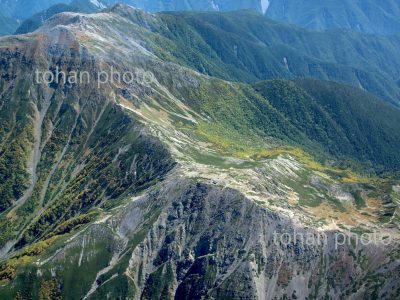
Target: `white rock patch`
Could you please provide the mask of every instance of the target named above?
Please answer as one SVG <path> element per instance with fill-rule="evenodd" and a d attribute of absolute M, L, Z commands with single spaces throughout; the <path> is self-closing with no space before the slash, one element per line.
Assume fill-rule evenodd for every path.
<path fill-rule="evenodd" d="M 270 5 L 270 0 L 261 0 L 261 7 L 264 15 L 266 13 Z"/>
<path fill-rule="evenodd" d="M 101 9 L 103 9 L 107 7 L 102 3 L 97 0 L 90 0 L 91 3 L 97 7 Z"/>

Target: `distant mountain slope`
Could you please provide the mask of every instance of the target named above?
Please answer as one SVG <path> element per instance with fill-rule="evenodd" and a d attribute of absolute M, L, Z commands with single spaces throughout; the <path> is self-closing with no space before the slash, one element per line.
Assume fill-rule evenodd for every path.
<path fill-rule="evenodd" d="M 248 9 L 263 13 L 270 18 L 276 20 L 298 25 L 310 29 L 351 29 L 359 32 L 379 34 L 391 34 L 400 33 L 400 4 L 395 0 L 385 0 L 377 2 L 372 0 L 348 0 L 338 1 L 330 0 L 321 2 L 317 0 L 229 0 L 189 0 L 185 1 L 177 0 L 160 0 L 156 1 L 146 0 L 73 0 L 71 4 L 76 5 L 82 3 L 81 7 L 82 11 L 88 11 L 87 6 L 94 6 L 99 8 L 110 7 L 117 3 L 124 3 L 151 12 L 188 10 L 203 11 L 230 11 L 242 9 Z M 44 0 L 34 1 L 22 0 L 18 1 L 0 0 L 0 8 L 6 17 L 15 22 L 25 20 L 56 4 L 70 4 L 71 0 Z M 1 35 L 13 33 L 13 27 L 3 27 Z"/>
<path fill-rule="evenodd" d="M 112 0 L 102 0 L 110 6 L 118 2 L 125 3 L 151 12 L 187 10 L 228 11 L 243 9 L 249 9 L 264 13 L 270 18 L 294 24 L 310 29 L 350 29 L 364 33 L 389 34 L 400 33 L 400 3 L 395 0 L 384 0 L 380 1 L 368 0 L 343 0 L 339 1 L 333 0 L 322 1 L 318 0 L 207 0 L 189 0 L 185 1 L 177 0 L 161 0 L 157 1 L 141 0 L 124 0 L 120 1 Z"/>
<path fill-rule="evenodd" d="M 398 49 L 400 44 L 400 36 L 382 37 L 358 34 L 350 31 L 330 31 L 325 33 L 305 30 L 270 21 L 255 12 L 242 11 L 221 14 L 205 13 L 193 15 L 189 13 L 178 13 L 160 14 L 167 27 L 160 29 L 160 33 L 174 43 L 178 43 L 180 47 L 185 47 L 186 51 L 179 53 L 173 51 L 174 47 L 170 48 L 172 56 L 202 72 L 230 80 L 253 81 L 261 79 L 311 77 L 318 79 L 339 81 L 363 88 L 393 103 L 398 103 L 400 96 L 399 82 L 400 78 Z M 173 15 L 177 15 L 183 17 L 187 16 L 186 24 L 182 24 L 185 18 L 175 22 Z M 161 46 L 165 41 L 158 40 Z"/>
<path fill-rule="evenodd" d="M 0 13 L 0 36 L 10 34 L 14 32 L 15 30 L 19 25 L 18 21 L 14 19 L 3 15 L 1 11 Z"/>
<path fill-rule="evenodd" d="M 159 18 L 163 21 L 162 26 L 154 25 L 152 30 L 160 36 L 154 37 L 154 51 L 160 50 L 163 54 L 170 53 L 165 58 L 180 62 L 194 68 L 200 72 L 230 80 L 245 81 L 249 82 L 266 79 L 307 77 L 344 82 L 363 88 L 393 103 L 399 103 L 400 91 L 397 81 L 400 76 L 400 57 L 397 52 L 400 47 L 400 37 L 381 37 L 359 34 L 347 31 L 330 31 L 325 33 L 306 30 L 272 21 L 254 12 L 246 11 L 224 13 L 199 13 L 183 12 L 160 13 Z"/>
<path fill-rule="evenodd" d="M 125 0 L 121 1 L 107 0 L 109 4 L 114 4 L 117 2 L 121 2 L 153 12 L 162 11 L 193 10 L 224 11 L 229 11 L 241 9 L 251 9 L 266 14 L 269 18 L 294 24 L 310 29 L 334 29 L 345 28 L 365 33 L 388 34 L 400 33 L 400 3 L 396 0 L 384 0 L 380 1 L 368 0 L 343 0 L 339 1 L 333 0 L 322 1 L 318 0 L 209 0 L 190 0 L 186 1 L 174 0 L 162 0 L 158 1 L 140 0 Z"/>
<path fill-rule="evenodd" d="M 62 4 L 62 3 L 54 5 L 49 8 L 34 15 L 26 20 L 19 26 L 15 32 L 15 34 L 22 34 L 34 31 L 35 30 L 44 24 L 44 22 L 54 15 L 63 12 L 81 12 L 88 13 L 95 12 L 103 8 L 103 6 L 94 4 L 88 0 L 75 0 L 69 4 Z"/>
<path fill-rule="evenodd" d="M 1 11 L 5 11 L 7 16 L 16 19 L 23 20 L 32 16 L 32 15 L 50 7 L 51 6 L 60 3 L 66 3 L 70 1 L 64 0 L 37 0 L 33 1 L 29 0 L 20 0 L 16 1 L 12 0 L 0 0 L 0 5 Z"/>
<path fill-rule="evenodd" d="M 311 29 L 327 29 L 346 28 L 365 33 L 384 34 L 391 34 L 400 33 L 400 3 L 396 0 L 383 0 L 379 1 L 369 0 L 327 0 L 323 1 L 315 0 L 271 0 L 266 15 L 271 18 Z"/>
<path fill-rule="evenodd" d="M 49 18 L 58 13 L 65 12 L 78 12 L 79 10 L 78 8 L 70 5 L 64 4 L 57 4 L 45 10 L 34 15 L 23 22 L 18 28 L 15 32 L 15 34 L 22 34 L 26 33 L 31 32 L 42 26 L 45 21 Z"/>
<path fill-rule="evenodd" d="M 244 9 L 252 9 L 261 12 L 263 0 L 188 0 L 184 1 L 180 0 L 160 0 L 156 1 L 148 0 L 103 0 L 106 4 L 111 5 L 118 3 L 124 3 L 132 6 L 138 8 L 144 9 L 149 12 L 170 11 L 188 10 L 205 11 L 226 11 Z"/>
<path fill-rule="evenodd" d="M 400 169 L 400 158 L 397 154 L 400 143 L 400 111 L 363 91 L 352 87 L 330 82 L 303 79 L 292 82 L 276 81 L 260 82 L 255 85 L 255 89 L 265 97 L 276 110 L 280 112 L 289 123 L 300 132 L 306 135 L 310 141 L 318 143 L 323 150 L 344 162 L 348 159 L 355 159 L 360 163 L 368 165 L 379 172 L 389 168 Z M 302 138 L 299 134 L 295 135 Z"/>
<path fill-rule="evenodd" d="M 55 14 L 66 11 L 75 12 L 94 12 L 107 7 L 101 0 L 97 1 L 91 0 L 43 0 L 33 1 L 21 0 L 17 1 L 5 0 L 0 0 L 0 35 L 20 34 L 30 32 L 36 29 L 44 23 L 49 18 Z"/>

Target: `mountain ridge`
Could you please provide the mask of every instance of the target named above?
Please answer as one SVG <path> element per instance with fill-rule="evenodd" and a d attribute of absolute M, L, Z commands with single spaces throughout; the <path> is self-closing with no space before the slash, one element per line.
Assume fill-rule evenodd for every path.
<path fill-rule="evenodd" d="M 308 77 L 349 83 L 355 86 L 363 88 L 395 104 L 399 96 L 398 86 L 395 82 L 399 75 L 395 65 L 397 44 L 400 39 L 359 35 L 347 32 L 332 32 L 322 33 L 294 28 L 287 25 L 268 20 L 257 14 L 247 11 L 226 13 L 202 13 L 198 14 L 187 12 L 175 12 L 159 14 L 166 24 L 166 28 L 158 29 L 163 38 L 157 38 L 157 44 L 166 46 L 171 49 L 168 59 L 172 58 L 203 73 L 228 80 L 249 82 L 253 81 L 278 78 L 283 79 L 291 79 L 301 77 Z M 184 52 L 173 52 L 177 48 L 186 47 Z M 341 40 L 342 49 L 336 47 L 338 38 Z M 375 52 L 373 45 L 379 45 Z M 390 72 L 383 74 L 383 69 Z M 169 21 L 172 27 L 168 28 Z M 388 65 L 384 69 L 382 65 Z M 192 36 L 189 40 L 188 35 Z"/>
<path fill-rule="evenodd" d="M 203 74 L 189 64 L 181 64 L 170 55 L 171 48 L 155 49 L 154 38 L 162 38 L 158 30 L 164 27 L 162 16 L 149 14 L 124 6 L 119 6 L 98 14 L 63 13 L 55 16 L 34 33 L 0 39 L 1 65 L 0 121 L 9 126 L 1 127 L 0 159 L 10 159 L 21 164 L 0 163 L 0 174 L 15 186 L 23 186 L 22 194 L 32 185 L 31 195 L 22 203 L 17 195 L 0 214 L 2 255 L 0 296 L 6 298 L 80 298 L 93 299 L 129 297 L 151 299 L 167 298 L 200 299 L 206 297 L 241 299 L 275 297 L 396 297 L 399 290 L 397 275 L 400 271 L 398 260 L 400 191 L 398 181 L 388 178 L 365 177 L 350 170 L 337 168 L 329 162 L 322 164 L 311 155 L 287 142 L 294 138 L 307 137 L 311 125 L 306 117 L 306 128 L 291 117 L 279 100 L 290 102 L 293 98 L 280 96 L 280 91 L 303 101 L 291 103 L 295 111 L 303 103 L 301 114 L 321 110 L 329 127 L 332 122 L 326 102 L 342 104 L 347 99 L 327 98 L 331 89 L 354 90 L 336 83 L 279 81 L 258 83 L 259 92 L 249 84 L 229 81 Z M 87 71 L 95 78 L 102 71 L 148 70 L 155 78 L 149 84 L 108 82 L 99 87 L 98 82 L 71 84 L 61 82 L 56 84 L 34 83 L 35 69 L 53 71 L 57 69 Z M 335 234 L 344 232 L 353 237 L 373 230 L 392 241 L 386 245 L 378 242 L 367 245 L 348 243 L 335 250 Z M 274 232 L 280 236 L 294 231 L 328 238 L 321 244 L 311 245 L 298 242 L 274 242 Z M 398 109 L 356 89 L 355 98 L 371 97 L 370 102 L 390 115 Z M 10 190 L 10 184 L 0 185 L 2 192 Z M 346 128 L 340 114 L 335 121 Z M 392 127 L 385 125 L 382 133 L 388 134 Z M 21 178 L 6 175 L 23 175 L 24 170 L 29 176 Z M 372 119 L 379 123 L 381 116 L 377 114 Z"/>

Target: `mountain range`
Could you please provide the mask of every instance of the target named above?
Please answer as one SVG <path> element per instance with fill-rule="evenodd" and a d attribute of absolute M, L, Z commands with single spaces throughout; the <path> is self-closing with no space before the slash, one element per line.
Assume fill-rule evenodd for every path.
<path fill-rule="evenodd" d="M 166 49 L 170 51 L 175 60 L 192 67 L 204 73 L 230 80 L 236 80 L 249 82 L 263 79 L 280 78 L 287 79 L 305 77 L 337 81 L 351 84 L 371 92 L 395 104 L 399 98 L 399 87 L 397 82 L 400 77 L 396 53 L 399 47 L 400 37 L 392 37 L 374 36 L 342 31 L 331 31 L 323 33 L 314 31 L 309 31 L 272 21 L 258 14 L 247 11 L 228 13 L 203 13 L 199 14 L 183 13 L 169 13 L 160 15 L 167 24 L 171 22 L 171 27 L 161 28 L 165 33 L 167 39 L 157 39 L 157 45 L 165 43 Z M 186 47 L 185 51 L 173 51 L 182 47 Z"/>
<path fill-rule="evenodd" d="M 173 27 L 153 28 L 163 36 L 157 40 L 157 46 L 152 51 L 163 50 L 161 54 L 166 59 L 194 68 L 200 72 L 227 80 L 251 82 L 269 79 L 292 79 L 300 77 L 337 81 L 355 86 L 370 92 L 394 104 L 399 106 L 400 90 L 400 61 L 396 51 L 400 46 L 400 36 L 384 36 L 368 35 L 342 30 L 323 32 L 306 30 L 278 22 L 272 21 L 255 12 L 247 11 L 230 13 L 180 13 L 172 12 L 159 15 L 166 24 L 171 23 Z M 16 32 L 23 33 L 32 31 L 42 25 L 46 15 L 50 17 L 61 11 L 81 11 L 94 12 L 96 6 L 58 5 L 24 22 Z M 167 57 L 163 46 L 171 50 Z"/>
<path fill-rule="evenodd" d="M 395 0 L 383 0 L 378 3 L 372 0 L 317 1 L 313 0 L 302 1 L 292 0 L 234 0 L 230 1 L 222 0 L 180 1 L 162 0 L 158 1 L 140 0 L 124 0 L 118 1 L 110 0 L 63 0 L 18 1 L 0 0 L 0 11 L 1 9 L 0 21 L 3 25 L 0 34 L 4 35 L 13 33 L 19 24 L 37 14 L 44 16 L 51 6 L 60 4 L 71 5 L 75 8 L 80 7 L 84 13 L 95 8 L 102 9 L 120 2 L 151 12 L 187 10 L 204 11 L 230 11 L 244 9 L 254 10 L 274 20 L 282 21 L 308 29 L 318 30 L 337 29 L 350 29 L 357 32 L 382 35 L 392 35 L 400 33 L 400 4 Z M 71 11 L 71 8 L 64 7 L 65 11 Z M 56 7 L 49 10 L 55 11 Z"/>
<path fill-rule="evenodd" d="M 97 13 L 66 12 L 54 15 L 32 33 L 2 37 L 0 44 L 0 299 L 247 299 L 395 299 L 399 297 L 400 185 L 400 133 L 398 37 L 370 35 L 344 30 L 317 32 L 271 20 L 254 11 L 218 12 L 166 12 L 154 14 L 119 4 Z M 71 71 L 87 74 L 93 80 L 37 82 L 37 73 L 58 71 L 72 79 Z M 100 73 L 113 72 L 152 75 L 149 80 L 122 81 L 115 77 L 102 83 Z M 295 232 L 323 242 L 313 243 L 292 239 Z M 375 233 L 375 241 L 361 244 L 360 236 Z M 338 234 L 348 240 L 338 243 Z"/>
<path fill-rule="evenodd" d="M 283 21 L 300 26 L 304 28 L 320 30 L 333 29 L 350 29 L 359 32 L 371 34 L 391 35 L 400 33 L 400 5 L 398 1 L 394 0 L 385 0 L 377 2 L 372 0 L 345 0 L 341 1 L 329 0 L 325 1 L 311 0 L 272 0 L 266 13 L 267 16 L 275 20 Z"/>
<path fill-rule="evenodd" d="M 374 34 L 396 34 L 400 32 L 400 4 L 395 0 L 383 0 L 378 2 L 371 0 L 347 0 L 341 1 L 329 0 L 325 1 L 311 0 L 249 0 L 245 1 L 239 0 L 234 0 L 230 1 L 222 0 L 184 1 L 154 1 L 132 0 L 125 0 L 124 3 L 153 12 L 161 11 L 194 10 L 229 11 L 241 9 L 251 9 L 261 13 L 272 19 L 293 24 L 309 29 L 323 30 L 330 29 L 351 29 L 358 32 Z"/>
<path fill-rule="evenodd" d="M 75 0 L 69 4 L 65 4 L 61 3 L 60 4 L 56 4 L 46 9 L 35 14 L 27 19 L 21 23 L 15 31 L 14 34 L 22 34 L 32 32 L 39 28 L 41 26 L 50 18 L 55 15 L 59 13 L 66 12 L 78 12 L 91 13 L 99 11 L 106 7 L 98 3 L 93 4 L 91 1 Z"/>
<path fill-rule="evenodd" d="M 3 15 L 4 14 L 0 12 L 0 36 L 6 35 L 14 32 L 17 27 L 19 26 L 19 22 L 18 21 L 14 19 Z"/>

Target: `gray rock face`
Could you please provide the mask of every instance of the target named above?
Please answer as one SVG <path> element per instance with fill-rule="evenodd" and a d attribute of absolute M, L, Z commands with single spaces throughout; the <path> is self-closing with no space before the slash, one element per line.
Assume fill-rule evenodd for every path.
<path fill-rule="evenodd" d="M 189 182 L 178 182 L 166 187 L 157 197 L 166 205 L 144 240 L 134 251 L 129 263 L 129 272 L 139 283 L 141 296 L 150 299 L 160 297 L 167 291 L 177 299 L 199 299 L 203 298 L 226 299 L 267 299 L 297 296 L 299 299 L 328 297 L 338 299 L 351 296 L 368 298 L 371 289 L 365 282 L 373 268 L 381 270 L 376 274 L 384 281 L 383 287 L 395 284 L 390 272 L 384 271 L 389 264 L 384 258 L 390 249 L 383 247 L 378 249 L 376 245 L 365 247 L 348 244 L 336 247 L 334 241 L 334 232 L 328 233 L 327 239 L 320 244 L 303 242 L 299 237 L 308 235 L 319 236 L 318 232 L 299 226 L 292 220 L 279 214 L 259 207 L 235 191 Z M 164 289 L 155 289 L 154 282 L 156 276 L 161 276 Z M 359 263 L 363 257 L 373 263 L 366 265 Z M 281 236 L 291 235 L 293 239 L 290 243 Z M 391 264 L 392 271 L 399 272 L 399 266 Z M 382 295 L 389 291 L 382 289 L 378 295 Z M 172 189 L 179 190 L 178 194 L 170 193 Z M 169 278 L 171 270 L 176 275 Z M 299 238 L 296 242 L 294 234 Z M 379 257 L 374 256 L 378 251 Z"/>
<path fill-rule="evenodd" d="M 298 299 L 320 299 L 326 297 L 333 299 L 372 299 L 376 297 L 387 299 L 394 298 L 398 290 L 396 279 L 400 272 L 399 261 L 387 259 L 396 251 L 391 246 L 373 245 L 362 246 L 351 243 L 335 244 L 335 231 L 329 232 L 317 242 L 312 243 L 301 240 L 301 236 L 319 237 L 322 233 L 300 225 L 294 220 L 259 206 L 236 191 L 172 177 L 151 192 L 139 198 L 135 198 L 116 214 L 107 218 L 103 222 L 93 225 L 70 241 L 54 256 L 42 262 L 30 272 L 41 275 L 34 280 L 44 280 L 53 274 L 60 283 L 67 283 L 69 271 L 92 265 L 97 257 L 104 257 L 98 264 L 98 274 L 87 274 L 80 292 L 85 291 L 87 299 L 100 299 L 108 295 L 112 298 L 128 296 L 138 299 L 277 299 L 287 298 Z M 78 290 L 68 295 L 80 295 Z M 125 288 L 133 284 L 133 291 Z M 105 242 L 106 248 L 99 247 Z M 22 290 L 27 287 L 16 286 Z"/>

